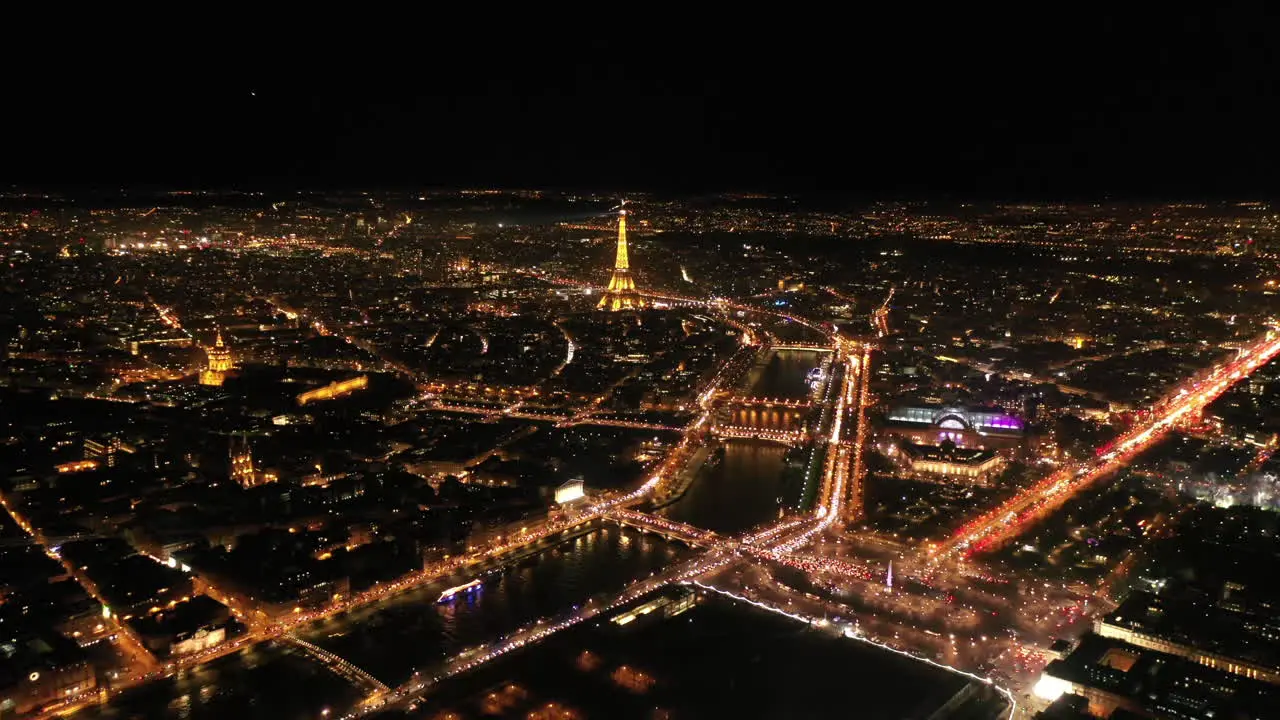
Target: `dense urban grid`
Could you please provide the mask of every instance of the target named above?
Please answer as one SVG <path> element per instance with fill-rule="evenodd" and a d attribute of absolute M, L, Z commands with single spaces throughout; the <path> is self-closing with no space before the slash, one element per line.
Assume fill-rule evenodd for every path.
<path fill-rule="evenodd" d="M 0 431 L 0 716 L 542 718 L 791 715 L 753 704 L 748 682 L 698 696 L 697 674 L 743 673 L 755 632 L 788 657 L 754 670 L 841 718 L 1280 718 L 1280 585 L 1271 569 L 1280 553 L 1280 211 L 1263 202 L 1051 204 L 876 203 L 844 206 L 769 195 L 650 196 L 483 189 L 421 192 L 1 194 Z M 870 673 L 863 664 L 920 680 L 853 691 L 838 678 Z M 292 691 L 272 691 L 273 679 L 289 667 Z"/>

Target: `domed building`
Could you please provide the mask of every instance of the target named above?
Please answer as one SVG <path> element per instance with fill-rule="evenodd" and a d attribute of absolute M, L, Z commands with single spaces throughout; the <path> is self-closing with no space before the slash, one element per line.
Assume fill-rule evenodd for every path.
<path fill-rule="evenodd" d="M 207 361 L 207 368 L 201 372 L 199 380 L 201 384 L 218 386 L 222 385 L 228 372 L 233 369 L 234 364 L 230 348 L 225 343 L 219 330 L 214 347 L 206 347 Z"/>

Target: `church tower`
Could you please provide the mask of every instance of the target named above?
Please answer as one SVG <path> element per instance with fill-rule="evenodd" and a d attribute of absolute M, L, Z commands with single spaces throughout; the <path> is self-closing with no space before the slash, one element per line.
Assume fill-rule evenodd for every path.
<path fill-rule="evenodd" d="M 231 441 L 230 458 L 230 476 L 233 481 L 246 488 L 252 487 L 258 484 L 251 450 L 247 438 L 243 436 L 238 443 L 234 437 Z"/>

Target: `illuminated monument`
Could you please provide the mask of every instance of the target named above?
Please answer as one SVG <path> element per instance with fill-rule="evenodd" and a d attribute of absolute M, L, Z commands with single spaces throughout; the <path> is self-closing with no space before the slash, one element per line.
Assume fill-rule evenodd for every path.
<path fill-rule="evenodd" d="M 231 466 L 230 475 L 231 479 L 246 488 L 256 486 L 257 482 L 257 474 L 255 470 L 252 454 L 247 438 L 242 437 L 238 443 L 233 436 L 230 452 L 230 462 Z"/>
<path fill-rule="evenodd" d="M 274 472 L 260 470 L 255 464 L 252 452 L 247 436 L 241 436 L 238 440 L 232 435 L 230 450 L 230 479 L 245 489 L 276 482 L 278 478 Z"/>
<path fill-rule="evenodd" d="M 206 348 L 207 360 L 207 368 L 200 373 L 199 383 L 206 385 L 222 385 L 227 373 L 233 369 L 233 362 L 230 350 L 225 344 L 219 330 L 214 347 Z"/>
<path fill-rule="evenodd" d="M 918 402 L 893 407 L 885 415 L 884 431 L 888 434 L 906 438 L 915 443 L 933 445 L 949 440 L 961 448 L 980 449 L 1013 448 L 1020 445 L 1028 438 L 1025 422 L 999 408 L 952 405 L 939 402 Z"/>
<path fill-rule="evenodd" d="M 645 301 L 636 291 L 635 284 L 629 270 L 628 252 L 626 230 L 626 211 L 623 207 L 619 213 L 617 247 L 615 265 L 611 279 L 606 292 L 599 301 L 597 308 L 613 311 L 641 308 L 645 307 Z"/>

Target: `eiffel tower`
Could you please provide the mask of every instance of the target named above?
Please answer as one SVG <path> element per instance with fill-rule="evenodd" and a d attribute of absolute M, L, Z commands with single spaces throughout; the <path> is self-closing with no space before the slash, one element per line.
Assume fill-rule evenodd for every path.
<path fill-rule="evenodd" d="M 623 206 L 619 212 L 617 245 L 615 265 L 606 293 L 602 296 L 597 306 L 600 309 L 615 311 L 643 308 L 646 304 L 644 299 L 637 293 L 634 281 L 629 270 L 629 265 L 626 226 L 627 212 Z"/>

